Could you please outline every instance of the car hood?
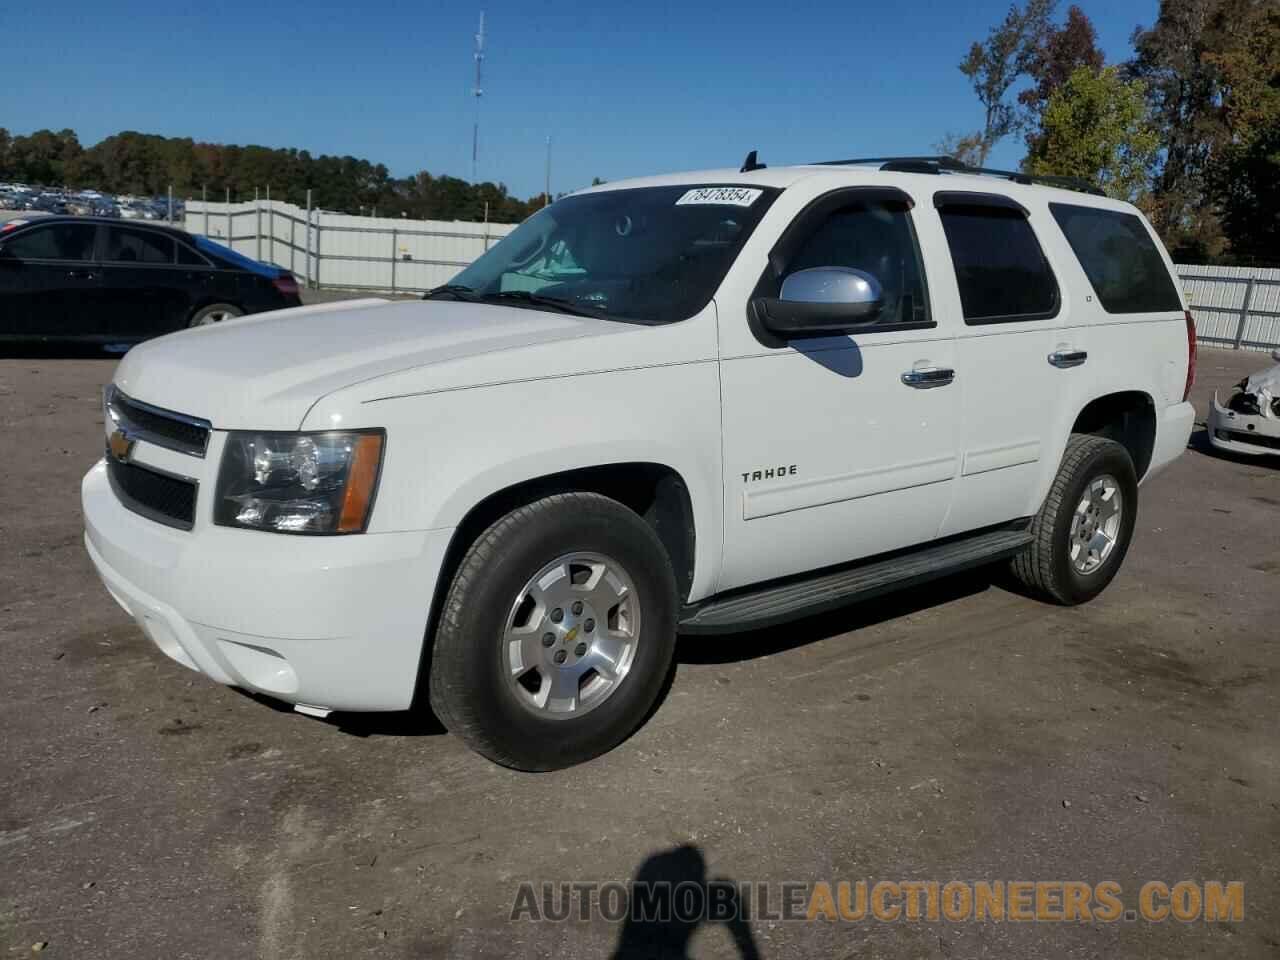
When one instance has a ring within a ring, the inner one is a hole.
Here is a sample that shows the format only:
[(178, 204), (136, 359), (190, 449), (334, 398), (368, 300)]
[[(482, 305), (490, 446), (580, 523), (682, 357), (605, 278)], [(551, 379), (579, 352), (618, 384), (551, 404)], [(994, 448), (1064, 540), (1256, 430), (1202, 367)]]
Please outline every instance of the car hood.
[[(143, 343), (126, 353), (113, 380), (129, 396), (156, 406), (209, 420), (216, 429), (298, 429), (313, 404), (334, 391), (360, 384), (372, 385), (393, 375), (397, 391), (424, 392), (528, 377), (531, 369), (514, 356), (539, 346), (581, 340), (573, 349), (539, 350), (536, 371), (538, 376), (559, 376), (600, 368), (604, 354), (598, 341), (655, 329), (531, 309), (440, 300), (393, 302), (365, 299), (282, 310), (176, 333)], [(473, 359), (498, 354), (503, 362), (477, 366)], [(437, 378), (422, 367), (442, 370)]]

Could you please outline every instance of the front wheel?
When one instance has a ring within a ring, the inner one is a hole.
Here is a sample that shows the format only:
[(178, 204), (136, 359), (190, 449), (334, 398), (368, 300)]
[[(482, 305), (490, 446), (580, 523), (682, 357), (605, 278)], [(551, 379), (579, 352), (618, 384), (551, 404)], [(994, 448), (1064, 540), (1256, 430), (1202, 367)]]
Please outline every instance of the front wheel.
[(1011, 571), (1017, 579), (1043, 597), (1067, 605), (1080, 604), (1098, 595), (1116, 575), (1130, 544), (1136, 519), (1137, 497), (1137, 478), (1131, 457), (1125, 447), (1115, 441), (1093, 435), (1073, 434), (1068, 442), (1057, 476), (1045, 501), (1031, 525), (1032, 544), (1011, 561)]
[(478, 752), (502, 765), (527, 770), (551, 770), (582, 762), (613, 748), (640, 725), (656, 701), (671, 667), (674, 651), (678, 600), (674, 574), (665, 549), (649, 525), (622, 504), (595, 493), (568, 493), (550, 496), (508, 513), (482, 533), (467, 551), (450, 586), (436, 633), (429, 680), (431, 706), (445, 726)]

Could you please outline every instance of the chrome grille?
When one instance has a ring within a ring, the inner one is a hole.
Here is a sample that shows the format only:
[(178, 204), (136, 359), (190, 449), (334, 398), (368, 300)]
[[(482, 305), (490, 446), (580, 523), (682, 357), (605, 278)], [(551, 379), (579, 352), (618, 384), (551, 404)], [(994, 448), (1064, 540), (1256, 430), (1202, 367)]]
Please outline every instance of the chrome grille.
[(209, 421), (163, 409), (132, 399), (113, 385), (108, 385), (104, 397), (109, 429), (121, 429), (129, 439), (141, 440), (182, 453), (204, 458), (211, 429)]

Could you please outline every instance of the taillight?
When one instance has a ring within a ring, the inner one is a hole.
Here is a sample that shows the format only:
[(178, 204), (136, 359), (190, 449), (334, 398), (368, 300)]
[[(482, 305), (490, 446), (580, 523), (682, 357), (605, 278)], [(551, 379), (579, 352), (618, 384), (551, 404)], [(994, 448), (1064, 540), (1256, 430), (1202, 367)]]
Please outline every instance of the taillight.
[(1184, 391), (1183, 402), (1187, 401), (1195, 381), (1197, 358), (1197, 342), (1195, 324), (1192, 315), (1189, 310), (1185, 312), (1188, 357), (1186, 381)]
[(272, 280), (273, 286), (281, 293), (287, 296), (298, 296), (299, 290), (296, 278), (290, 274), (284, 274)]

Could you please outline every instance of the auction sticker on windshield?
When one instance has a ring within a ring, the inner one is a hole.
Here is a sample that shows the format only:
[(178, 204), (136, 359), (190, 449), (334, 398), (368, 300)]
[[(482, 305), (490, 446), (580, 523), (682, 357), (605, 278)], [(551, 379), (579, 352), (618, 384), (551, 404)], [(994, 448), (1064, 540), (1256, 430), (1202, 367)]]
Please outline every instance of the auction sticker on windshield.
[(676, 201), (676, 205), (728, 205), (744, 207), (750, 207), (763, 193), (762, 189), (735, 187), (704, 187), (690, 189)]

